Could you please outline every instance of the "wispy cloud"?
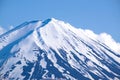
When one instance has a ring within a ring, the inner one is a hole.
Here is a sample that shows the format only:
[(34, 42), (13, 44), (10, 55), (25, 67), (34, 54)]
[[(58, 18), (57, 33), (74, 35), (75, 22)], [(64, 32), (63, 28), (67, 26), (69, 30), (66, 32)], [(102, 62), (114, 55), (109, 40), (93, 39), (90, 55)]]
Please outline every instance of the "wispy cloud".
[(0, 35), (4, 33), (5, 31), (6, 33), (6, 30), (0, 26)]
[(113, 50), (117, 53), (120, 53), (120, 43), (115, 41), (112, 37), (112, 36), (106, 33), (96, 34), (92, 31), (87, 29), (86, 31), (85, 29), (85, 33), (91, 38), (99, 41), (103, 43)]

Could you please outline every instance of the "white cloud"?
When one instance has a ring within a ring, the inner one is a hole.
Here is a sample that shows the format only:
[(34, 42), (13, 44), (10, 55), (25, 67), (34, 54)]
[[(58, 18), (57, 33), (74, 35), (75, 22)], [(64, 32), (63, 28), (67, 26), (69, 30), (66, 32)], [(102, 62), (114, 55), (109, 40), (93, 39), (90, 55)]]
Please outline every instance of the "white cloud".
[(0, 35), (4, 33), (5, 31), (6, 33), (6, 30), (0, 26)]
[(14, 27), (11, 25), (9, 28), (9, 30), (13, 29)]
[(98, 37), (98, 39), (104, 43), (108, 46), (113, 50), (118, 53), (120, 53), (120, 43), (116, 42), (112, 37), (112, 36), (106, 33), (101, 33)]
[(106, 33), (102, 33), (98, 35), (99, 34), (95, 34), (92, 30), (85, 29), (87, 30), (84, 30), (86, 35), (92, 39), (97, 40), (98, 40), (106, 45), (111, 49), (117, 53), (120, 54), (120, 43), (116, 42), (112, 37), (112, 36)]

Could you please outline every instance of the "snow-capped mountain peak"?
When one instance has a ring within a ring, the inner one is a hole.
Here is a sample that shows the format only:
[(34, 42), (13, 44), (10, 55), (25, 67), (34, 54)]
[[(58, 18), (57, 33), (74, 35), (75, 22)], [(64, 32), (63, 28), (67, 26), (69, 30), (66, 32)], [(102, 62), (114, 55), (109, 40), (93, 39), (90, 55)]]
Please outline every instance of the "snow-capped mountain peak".
[(87, 30), (79, 29), (75, 28), (68, 23), (66, 23), (62, 21), (53, 18), (43, 21), (39, 21), (39, 20), (27, 22), (24, 23), (1, 35), (0, 38), (0, 79), (30, 80), (51, 79), (58, 79), (83, 80), (89, 80), (89, 79), (93, 80), (106, 79), (110, 80), (115, 79), (120, 79), (120, 55), (119, 51), (120, 51), (119, 43), (116, 43), (110, 36), (109, 40), (110, 40), (112, 44), (113, 42), (115, 47), (113, 48), (110, 46), (108, 42), (104, 41), (105, 37), (102, 35), (98, 35), (91, 31), (92, 30)]

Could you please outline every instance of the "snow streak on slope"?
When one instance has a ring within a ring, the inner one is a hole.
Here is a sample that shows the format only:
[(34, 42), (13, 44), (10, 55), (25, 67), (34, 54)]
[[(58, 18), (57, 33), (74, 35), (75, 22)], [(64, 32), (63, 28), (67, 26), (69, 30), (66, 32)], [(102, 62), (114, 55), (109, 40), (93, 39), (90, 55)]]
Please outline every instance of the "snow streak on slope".
[[(120, 79), (120, 50), (119, 43), (117, 43), (110, 37), (105, 39), (105, 37), (110, 35), (105, 34), (97, 35), (91, 31), (89, 30), (77, 29), (73, 27), (69, 24), (52, 18), (53, 19), (48, 19), (44, 21), (36, 21), (26, 22), (19, 26), (5, 33), (0, 36), (0, 79), (30, 80), (38, 79), (36, 80), (45, 79), (57, 79), (62, 78), (60, 79), (81, 80), (95, 80), (102, 79), (107, 80)], [(107, 41), (104, 41), (107, 39), (113, 43), (115, 48), (112, 48)]]

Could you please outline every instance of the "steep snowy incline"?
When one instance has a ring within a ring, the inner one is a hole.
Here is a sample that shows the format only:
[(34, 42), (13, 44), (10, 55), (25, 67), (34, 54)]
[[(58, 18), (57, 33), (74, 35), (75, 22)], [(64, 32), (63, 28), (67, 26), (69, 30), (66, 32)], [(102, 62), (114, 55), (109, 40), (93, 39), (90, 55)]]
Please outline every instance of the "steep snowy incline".
[(116, 48), (112, 48), (107, 42), (105, 38), (105, 36), (99, 35), (96, 34), (89, 30), (77, 29), (72, 26), (68, 23), (61, 21), (60, 21), (53, 18), (52, 19), (48, 19), (44, 21), (36, 21), (26, 22), (19, 26), (5, 33), (0, 36), (0, 79), (30, 80), (38, 79), (36, 80), (45, 79), (55, 79), (86, 80), (100, 80), (98, 79), (111, 80), (120, 79), (120, 48), (119, 43), (116, 43), (113, 39), (109, 38), (112, 44), (113, 42), (115, 47)]

